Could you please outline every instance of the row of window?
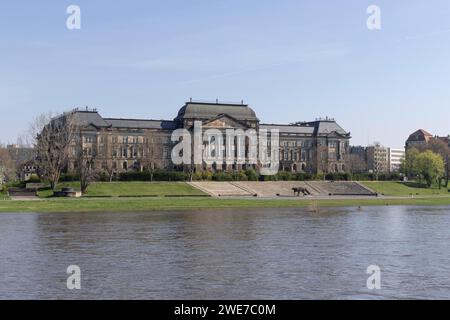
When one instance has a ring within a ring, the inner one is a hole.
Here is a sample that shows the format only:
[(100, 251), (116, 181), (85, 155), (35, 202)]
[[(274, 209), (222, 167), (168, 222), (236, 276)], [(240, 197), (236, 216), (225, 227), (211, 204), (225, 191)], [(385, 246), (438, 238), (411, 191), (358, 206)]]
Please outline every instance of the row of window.
[[(133, 136), (112, 136), (111, 140), (113, 144), (121, 143), (126, 144), (152, 143), (159, 142), (164, 143), (168, 143), (172, 142), (170, 137), (166, 137), (159, 139), (158, 139), (154, 137), (147, 138), (149, 137)], [(88, 135), (84, 136), (84, 142), (87, 143), (93, 143), (97, 142), (97, 136), (93, 136)], [(99, 136), (98, 139), (99, 143), (103, 144), (107, 142), (107, 137), (105, 136)]]
[[(132, 147), (133, 148), (127, 148), (113, 149), (111, 152), (111, 156), (114, 158), (122, 157), (123, 158), (139, 158), (144, 156), (144, 153), (143, 149), (140, 149)], [(97, 154), (96, 150), (92, 148), (88, 147), (84, 148), (83, 149), (83, 154), (89, 156), (96, 156)], [(163, 153), (162, 157), (164, 158), (168, 158), (170, 156), (170, 152), (168, 148), (163, 148)], [(149, 149), (148, 151), (145, 155), (152, 156), (152, 153)], [(76, 156), (76, 149), (73, 149), (73, 156)], [(100, 154), (107, 156), (106, 152), (100, 152)]]

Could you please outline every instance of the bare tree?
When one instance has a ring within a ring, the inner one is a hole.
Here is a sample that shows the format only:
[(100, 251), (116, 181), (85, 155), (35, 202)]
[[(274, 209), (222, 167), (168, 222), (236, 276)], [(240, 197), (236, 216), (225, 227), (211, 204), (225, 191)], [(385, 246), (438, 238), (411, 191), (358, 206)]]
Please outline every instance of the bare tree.
[(324, 182), (326, 180), (326, 176), (328, 172), (329, 167), (328, 158), (328, 147), (324, 145), (319, 145), (317, 146), (316, 157), (317, 169), (317, 173), (321, 173), (323, 174), (323, 178)]
[(92, 182), (98, 178), (98, 172), (95, 167), (95, 160), (96, 156), (94, 151), (87, 148), (83, 150), (80, 148), (77, 149), (76, 166), (80, 181), (80, 188), (83, 195), (87, 192), (87, 189)]
[(153, 133), (151, 132), (147, 132), (144, 138), (144, 142), (142, 150), (142, 154), (141, 163), (143, 167), (144, 170), (150, 173), (150, 181), (153, 181), (153, 176), (155, 169), (154, 159), (155, 151), (155, 145), (153, 141), (154, 137)]
[(105, 134), (104, 137), (105, 141), (102, 155), (101, 156), (103, 159), (103, 168), (104, 172), (108, 175), (109, 182), (112, 182), (115, 173), (116, 173), (117, 169), (114, 164), (118, 154), (118, 135), (111, 135)]
[(69, 152), (75, 136), (76, 130), (75, 120), (73, 111), (54, 118), (49, 114), (42, 114), (36, 118), (34, 122), (30, 126), (30, 138), (35, 149), (36, 153), (37, 161), (41, 174), (50, 181), (51, 188), (55, 189), (60, 178), (62, 170), (67, 166), (69, 156)]
[(12, 180), (15, 178), (16, 172), (16, 167), (14, 162), (11, 157), (10, 153), (5, 149), (0, 149), (0, 186), (4, 179), (6, 181)]
[(353, 174), (355, 173), (359, 173), (366, 172), (367, 170), (367, 164), (364, 158), (357, 154), (345, 154), (344, 159), (347, 170), (350, 174), (353, 180)]

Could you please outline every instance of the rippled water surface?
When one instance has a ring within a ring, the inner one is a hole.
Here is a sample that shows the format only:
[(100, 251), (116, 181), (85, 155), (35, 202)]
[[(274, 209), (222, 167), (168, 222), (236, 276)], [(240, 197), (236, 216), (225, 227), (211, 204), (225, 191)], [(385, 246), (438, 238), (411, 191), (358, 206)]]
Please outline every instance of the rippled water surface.
[[(117, 298), (122, 299), (370, 299), (397, 298), (450, 298), (450, 207), (375, 207), (371, 208), (344, 208), (322, 209), (317, 213), (308, 209), (216, 210), (134, 213), (0, 214), (0, 298), (79, 299)], [(66, 286), (68, 265), (77, 265), (81, 267), (82, 289), (78, 291), (69, 291)], [(381, 290), (369, 291), (366, 286), (368, 265), (378, 265), (381, 269)]]

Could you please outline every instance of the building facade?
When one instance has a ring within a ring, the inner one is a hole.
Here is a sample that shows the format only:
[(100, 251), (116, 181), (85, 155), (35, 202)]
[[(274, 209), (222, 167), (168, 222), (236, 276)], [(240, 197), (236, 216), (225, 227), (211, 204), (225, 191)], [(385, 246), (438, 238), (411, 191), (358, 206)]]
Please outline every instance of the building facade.
[[(36, 173), (36, 169), (34, 165), (35, 156), (35, 152), (33, 148), (20, 145), (16, 144), (11, 144), (2, 149), (0, 146), (0, 151), (7, 154), (10, 161), (8, 168), (5, 168), (0, 158), (0, 167), (1, 175), (0, 179), (5, 180), (7, 175), (10, 180), (15, 180), (28, 181), (31, 175)], [(8, 175), (5, 174), (6, 171), (10, 171)]]
[(400, 172), (402, 162), (405, 158), (405, 149), (388, 148), (389, 160), (389, 168), (390, 172)]
[(373, 146), (368, 146), (366, 150), (368, 171), (371, 173), (378, 174), (389, 173), (389, 149), (386, 147), (376, 142)]
[[(173, 131), (177, 129), (185, 129), (192, 133), (195, 123), (201, 122), (203, 129), (214, 129), (224, 133), (228, 129), (254, 130), (257, 134), (262, 130), (279, 130), (279, 151), (280, 169), (295, 172), (320, 173), (346, 172), (346, 157), (349, 152), (350, 134), (337, 124), (335, 120), (326, 118), (310, 122), (299, 122), (287, 125), (281, 124), (265, 124), (260, 122), (255, 113), (248, 105), (240, 104), (195, 102), (191, 100), (184, 105), (173, 120), (120, 119), (116, 118), (104, 118), (95, 110), (74, 110), (70, 112), (78, 128), (77, 141), (71, 148), (67, 172), (77, 171), (77, 163), (75, 157), (78, 148), (82, 148), (84, 154), (92, 156), (96, 169), (117, 173), (133, 170), (160, 169), (175, 170), (188, 170), (186, 166), (174, 165), (171, 159), (172, 150), (176, 144), (171, 138)], [(253, 168), (259, 170), (259, 163), (228, 163), (199, 164), (190, 170), (199, 171), (229, 171)], [(244, 153), (248, 155), (249, 150), (247, 148)]]

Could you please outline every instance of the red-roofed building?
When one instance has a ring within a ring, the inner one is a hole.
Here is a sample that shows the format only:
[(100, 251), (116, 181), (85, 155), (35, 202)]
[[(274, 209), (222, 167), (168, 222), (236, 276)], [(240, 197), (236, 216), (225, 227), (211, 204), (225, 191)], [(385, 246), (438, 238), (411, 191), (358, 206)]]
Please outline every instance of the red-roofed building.
[(432, 138), (433, 140), (433, 135), (426, 131), (422, 129), (420, 129), (415, 132), (411, 134), (408, 138), (406, 142), (406, 149), (417, 146), (423, 146), (427, 144)]

